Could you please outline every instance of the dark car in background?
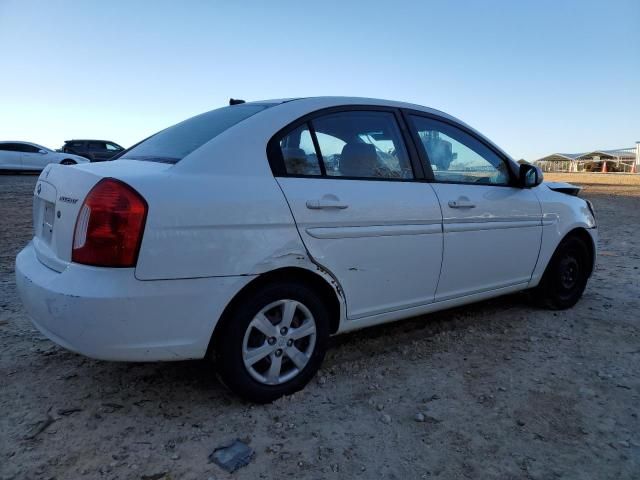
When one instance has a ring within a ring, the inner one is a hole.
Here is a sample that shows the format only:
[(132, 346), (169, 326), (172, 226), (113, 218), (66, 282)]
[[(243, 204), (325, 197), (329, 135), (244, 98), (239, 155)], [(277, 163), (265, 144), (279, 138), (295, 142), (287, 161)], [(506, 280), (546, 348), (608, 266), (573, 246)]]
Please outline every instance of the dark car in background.
[(114, 156), (124, 150), (124, 148), (112, 141), (98, 140), (66, 140), (61, 150), (62, 152), (74, 154), (85, 157), (92, 162), (97, 162), (109, 160)]

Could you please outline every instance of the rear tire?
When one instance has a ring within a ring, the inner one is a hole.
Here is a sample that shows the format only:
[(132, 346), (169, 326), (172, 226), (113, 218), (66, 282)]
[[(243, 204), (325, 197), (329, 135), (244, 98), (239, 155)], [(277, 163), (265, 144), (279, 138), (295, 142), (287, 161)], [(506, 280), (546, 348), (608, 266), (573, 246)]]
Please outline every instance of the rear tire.
[(588, 247), (583, 240), (572, 235), (562, 241), (551, 259), (540, 283), (532, 292), (534, 300), (540, 305), (550, 309), (559, 310), (571, 308), (578, 302), (584, 292), (590, 273), (591, 267), (590, 263), (591, 259)]
[(216, 331), (214, 341), (214, 356), (219, 375), (223, 383), (235, 393), (252, 402), (267, 403), (300, 390), (313, 378), (322, 363), (327, 349), (329, 334), (329, 314), (320, 296), (308, 285), (289, 282), (278, 282), (260, 288), (241, 300)]
[(75, 165), (78, 163), (73, 160), (69, 159), (66, 159), (60, 162), (63, 165)]

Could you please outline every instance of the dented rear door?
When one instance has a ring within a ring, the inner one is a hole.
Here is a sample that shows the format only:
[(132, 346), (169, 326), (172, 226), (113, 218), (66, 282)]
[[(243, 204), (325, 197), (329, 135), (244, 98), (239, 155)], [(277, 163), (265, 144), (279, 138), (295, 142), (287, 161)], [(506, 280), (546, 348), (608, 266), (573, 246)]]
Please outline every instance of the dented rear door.
[[(430, 185), (425, 183), (362, 180), (295, 178), (278, 178), (279, 182), (291, 206), (300, 235), (313, 258), (336, 276), (345, 292), (348, 317), (353, 319), (429, 303), (433, 301), (440, 272), (442, 253), (442, 219), (438, 201)], [(335, 208), (314, 208), (314, 201), (325, 205), (336, 204)]]

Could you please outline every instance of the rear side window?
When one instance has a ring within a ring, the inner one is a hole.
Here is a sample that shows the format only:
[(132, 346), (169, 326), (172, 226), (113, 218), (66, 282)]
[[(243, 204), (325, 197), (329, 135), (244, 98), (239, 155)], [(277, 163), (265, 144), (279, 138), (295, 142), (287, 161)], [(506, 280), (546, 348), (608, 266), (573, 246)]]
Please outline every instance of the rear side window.
[(93, 151), (101, 151), (106, 149), (105, 143), (103, 142), (88, 142), (88, 150)]
[(3, 144), (0, 144), (0, 150), (5, 151), (22, 151), (19, 149), (19, 145), (11, 143), (7, 143)]
[(328, 176), (364, 178), (399, 179), (409, 179), (414, 177), (408, 156), (394, 114), (389, 112), (363, 111), (334, 113), (314, 119), (312, 124), (318, 136), (318, 143)]
[(280, 143), (281, 150), (287, 173), (294, 175), (309, 175), (316, 176), (321, 174), (321, 170), (319, 161), (308, 126), (304, 124), (283, 137)]
[(287, 133), (279, 141), (280, 151), (287, 175), (323, 176), (334, 177), (380, 179), (410, 179), (414, 178), (409, 158), (394, 114), (386, 111), (344, 111), (317, 117)]
[(119, 159), (129, 159), (168, 163), (177, 163), (192, 152), (226, 130), (255, 114), (271, 106), (270, 104), (241, 104), (218, 109), (191, 118), (159, 132), (138, 144), (122, 155)]

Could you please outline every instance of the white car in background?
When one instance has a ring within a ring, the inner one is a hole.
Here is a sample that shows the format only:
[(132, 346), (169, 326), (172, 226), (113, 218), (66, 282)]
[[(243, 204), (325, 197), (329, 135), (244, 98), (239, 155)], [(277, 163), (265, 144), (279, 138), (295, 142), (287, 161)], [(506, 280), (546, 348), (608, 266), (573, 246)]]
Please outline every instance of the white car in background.
[(42, 146), (34, 143), (14, 141), (0, 141), (0, 170), (19, 171), (42, 171), (49, 163), (57, 163), (65, 165), (72, 165), (89, 163), (88, 159), (77, 155), (57, 152)]
[(323, 360), (330, 335), (457, 306), (527, 289), (543, 304), (554, 309), (570, 308), (580, 299), (595, 263), (597, 232), (593, 209), (572, 185), (542, 183), (542, 171), (530, 164), (519, 165), (480, 133), (445, 113), (417, 105), (373, 99), (328, 97), (246, 103), (213, 110), (166, 129), (131, 148), (117, 161), (82, 165), (69, 170), (53, 164), (42, 172), (34, 190), (34, 238), (16, 258), (16, 279), (21, 298), (35, 325), (49, 338), (68, 349), (96, 358), (121, 361), (212, 359), (225, 384), (245, 398), (264, 403), (301, 389), (314, 375)]

